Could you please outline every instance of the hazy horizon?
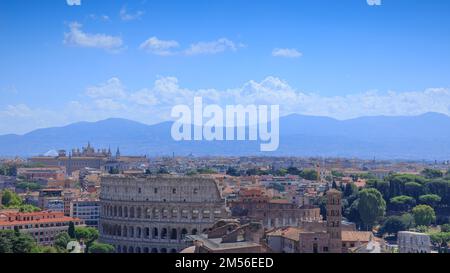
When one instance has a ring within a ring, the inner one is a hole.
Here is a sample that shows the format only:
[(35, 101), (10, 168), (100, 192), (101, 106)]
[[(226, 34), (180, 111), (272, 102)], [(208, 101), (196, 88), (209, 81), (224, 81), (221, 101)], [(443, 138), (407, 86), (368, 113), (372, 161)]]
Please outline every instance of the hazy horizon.
[[(61, 128), (80, 123), (98, 123), (104, 121), (117, 119), (118, 120), (125, 120), (139, 123), (144, 125), (151, 126), (174, 121), (171, 119), (165, 120), (152, 123), (148, 123), (136, 120), (126, 118), (118, 117), (109, 117), (105, 118), (96, 120), (81, 120), (72, 122), (65, 124), (46, 127), (42, 127), (33, 129), (29, 131), (22, 133), (12, 133), (0, 134), (0, 136), (13, 135), (17, 135), (22, 136), (37, 130), (55, 128)], [(295, 113), (292, 113), (280, 116), (282, 118), (292, 116), (301, 116), (319, 118), (327, 118), (339, 121), (345, 121), (358, 119), (363, 118), (370, 118), (383, 117), (390, 118), (413, 117), (417, 117), (425, 115), (433, 114), (440, 115), (447, 117), (450, 119), (450, 115), (442, 113), (432, 112), (425, 112), (425, 113), (413, 115), (383, 115), (361, 116), (353, 118), (344, 119), (340, 119), (328, 116), (323, 116), (307, 115)]]
[(450, 36), (443, 33), (450, 33), (450, 1), (370, 0), (334, 1), (327, 0), (307, 1), (198, 1), (80, 1), (57, 0), (47, 1), (4, 0), (0, 13), (0, 35), (3, 41), (0, 45), (0, 135), (12, 133), (21, 134), (37, 129), (65, 125), (84, 120), (93, 121), (112, 117), (129, 119), (148, 124), (155, 124), (169, 119), (171, 108), (178, 104), (192, 104), (192, 96), (202, 96), (206, 103), (223, 104), (279, 104), (281, 116), (292, 113), (316, 116), (326, 116), (342, 120), (365, 116), (411, 116), (431, 112), (450, 114)]

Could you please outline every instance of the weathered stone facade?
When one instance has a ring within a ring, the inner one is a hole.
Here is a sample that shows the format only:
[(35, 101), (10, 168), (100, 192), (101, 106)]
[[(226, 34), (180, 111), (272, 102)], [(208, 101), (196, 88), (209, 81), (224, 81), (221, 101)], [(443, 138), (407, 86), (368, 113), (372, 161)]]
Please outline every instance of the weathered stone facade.
[(267, 234), (267, 241), (272, 250), (276, 252), (299, 253), (346, 253), (350, 247), (354, 247), (361, 243), (367, 243), (372, 239), (371, 232), (358, 232), (353, 229), (355, 225), (343, 225), (341, 212), (342, 208), (341, 196), (341, 192), (331, 189), (326, 193), (327, 201), (327, 221), (303, 221), (299, 226), (276, 229)]
[(72, 175), (73, 172), (81, 170), (85, 168), (102, 169), (109, 171), (113, 168), (122, 171), (132, 169), (149, 162), (146, 156), (122, 156), (118, 147), (114, 157), (109, 149), (98, 149), (96, 150), (88, 143), (87, 147), (83, 147), (82, 150), (73, 148), (71, 153), (67, 154), (65, 150), (60, 150), (57, 156), (38, 156), (29, 158), (29, 162), (35, 164), (42, 164), (48, 167), (65, 167), (68, 175)]
[(137, 253), (142, 252), (178, 252), (187, 246), (184, 239), (186, 235), (194, 235), (206, 232), (217, 220), (230, 217), (223, 200), (216, 183), (212, 178), (197, 176), (193, 177), (177, 176), (137, 176), (109, 175), (102, 177), (100, 199), (101, 203), (100, 230), (100, 240), (115, 246), (117, 252)]
[(279, 203), (275, 201), (257, 202), (235, 202), (231, 203), (231, 208), (234, 213), (233, 216), (243, 219), (249, 219), (262, 222), (265, 228), (269, 229), (288, 226), (300, 226), (302, 222), (307, 221), (309, 222), (322, 220), (319, 207), (307, 206), (298, 207), (296, 204), (288, 203)]
[(329, 251), (332, 253), (342, 253), (342, 229), (341, 225), (342, 221), (342, 215), (341, 192), (334, 189), (332, 189), (327, 192), (327, 219), (326, 223), (327, 227), (327, 231), (330, 237), (329, 240)]
[(399, 253), (431, 253), (431, 246), (432, 246), (431, 242), (430, 235), (422, 233), (406, 231), (400, 231), (398, 234), (398, 241)]

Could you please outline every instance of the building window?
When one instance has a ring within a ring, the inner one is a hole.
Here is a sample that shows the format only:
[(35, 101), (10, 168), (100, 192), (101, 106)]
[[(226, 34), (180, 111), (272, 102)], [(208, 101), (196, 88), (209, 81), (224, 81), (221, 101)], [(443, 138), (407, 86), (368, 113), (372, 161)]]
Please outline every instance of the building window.
[(170, 239), (173, 240), (177, 240), (177, 230), (176, 229), (172, 229)]
[(313, 253), (318, 253), (318, 245), (319, 244), (315, 243), (313, 245)]
[(181, 239), (185, 239), (186, 236), (188, 232), (184, 227), (181, 232)]
[(167, 239), (167, 229), (165, 228), (163, 228), (161, 234), (161, 239)]

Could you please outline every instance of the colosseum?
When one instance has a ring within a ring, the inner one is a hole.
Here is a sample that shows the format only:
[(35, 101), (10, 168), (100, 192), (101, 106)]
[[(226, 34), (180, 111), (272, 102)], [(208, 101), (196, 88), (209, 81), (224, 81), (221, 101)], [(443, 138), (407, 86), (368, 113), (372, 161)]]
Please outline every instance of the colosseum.
[(108, 175), (102, 177), (100, 198), (101, 202), (100, 231), (100, 241), (113, 245), (118, 253), (173, 253), (178, 252), (187, 246), (184, 240), (185, 236), (203, 233), (219, 219), (228, 218), (230, 214), (226, 207), (215, 180), (211, 178), (196, 176), (192, 177), (163, 175), (159, 176), (140, 176)]

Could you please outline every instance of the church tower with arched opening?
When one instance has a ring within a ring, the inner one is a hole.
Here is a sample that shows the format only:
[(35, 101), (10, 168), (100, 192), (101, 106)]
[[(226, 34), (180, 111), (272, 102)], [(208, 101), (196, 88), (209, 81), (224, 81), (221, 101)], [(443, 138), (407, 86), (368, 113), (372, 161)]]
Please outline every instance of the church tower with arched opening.
[(341, 226), (342, 218), (341, 209), (342, 211), (341, 196), (341, 192), (334, 189), (332, 189), (327, 192), (327, 231), (329, 235), (329, 252), (334, 253), (342, 253), (342, 228)]

